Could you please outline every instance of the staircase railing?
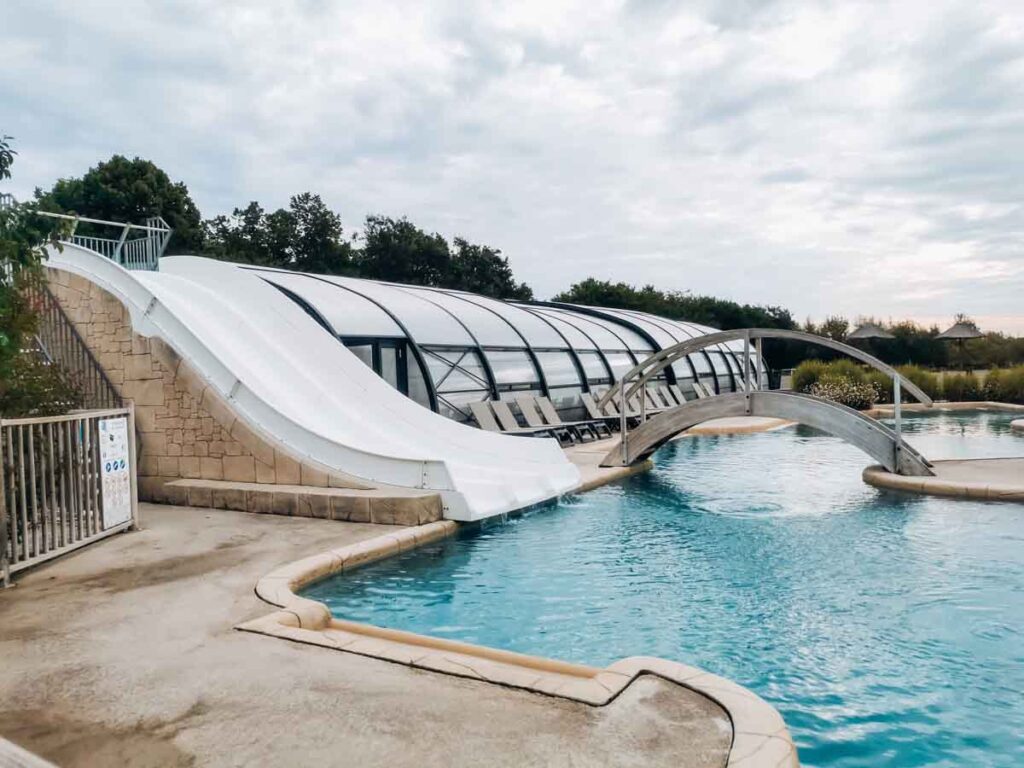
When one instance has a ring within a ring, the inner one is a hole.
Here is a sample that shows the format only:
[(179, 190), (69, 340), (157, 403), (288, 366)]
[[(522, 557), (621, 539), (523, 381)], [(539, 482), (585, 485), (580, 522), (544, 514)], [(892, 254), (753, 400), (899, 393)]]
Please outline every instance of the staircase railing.
[(27, 289), (39, 316), (37, 339), (41, 352), (47, 360), (59, 368), (66, 381), (76, 389), (82, 400), (81, 407), (93, 409), (110, 409), (124, 407), (124, 401), (61, 306), (45, 284), (38, 284)]

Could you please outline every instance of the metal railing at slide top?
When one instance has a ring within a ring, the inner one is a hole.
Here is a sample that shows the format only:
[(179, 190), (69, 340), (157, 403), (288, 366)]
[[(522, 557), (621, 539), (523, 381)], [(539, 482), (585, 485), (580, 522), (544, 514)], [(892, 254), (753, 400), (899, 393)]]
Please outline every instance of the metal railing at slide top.
[[(159, 258), (163, 256), (173, 231), (161, 216), (148, 217), (145, 224), (133, 224), (97, 219), (75, 215), (36, 210), (38, 215), (70, 222), (70, 230), (62, 239), (67, 242), (93, 250), (130, 270), (158, 271)], [(80, 222), (111, 231), (117, 236), (105, 237), (89, 234), (79, 234), (77, 230)], [(0, 210), (16, 205), (16, 199), (10, 193), (0, 193)]]
[(65, 416), (0, 420), (0, 587), (9, 584), (10, 574), (51, 559), (92, 542), (136, 526), (138, 519), (134, 408), (76, 412)]
[[(71, 231), (63, 239), (68, 242), (93, 250), (130, 270), (142, 270), (155, 271), (171, 237), (172, 229), (162, 217), (158, 216), (148, 218), (145, 225), (122, 223), (65, 214), (37, 211), (41, 215), (71, 222)], [(102, 237), (76, 233), (79, 222), (119, 230), (118, 237)]]

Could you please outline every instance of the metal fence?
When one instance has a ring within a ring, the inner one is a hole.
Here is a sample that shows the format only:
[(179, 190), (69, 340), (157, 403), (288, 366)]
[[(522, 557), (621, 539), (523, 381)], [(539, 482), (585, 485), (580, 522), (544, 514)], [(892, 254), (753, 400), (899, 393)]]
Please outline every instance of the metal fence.
[(0, 584), (9, 584), (9, 575), (138, 524), (134, 408), (73, 413), (66, 416), (0, 420)]

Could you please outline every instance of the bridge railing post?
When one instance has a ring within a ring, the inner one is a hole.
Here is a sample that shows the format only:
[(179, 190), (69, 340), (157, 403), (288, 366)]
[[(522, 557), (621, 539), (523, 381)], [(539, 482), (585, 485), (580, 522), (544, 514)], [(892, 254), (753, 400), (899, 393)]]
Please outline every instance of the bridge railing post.
[(902, 430), (901, 407), (901, 376), (897, 373), (893, 378), (894, 427), (895, 437), (896, 465), (898, 468), (900, 464), (900, 456), (902, 449)]
[(750, 332), (748, 328), (744, 334), (744, 390), (745, 396), (746, 414), (750, 416), (751, 410), (751, 345)]
[(628, 466), (628, 449), (627, 445), (628, 435), (628, 423), (625, 392), (626, 391), (628, 379), (624, 376), (621, 382), (619, 391), (620, 407), (620, 433), (621, 437), (620, 444), (623, 464)]

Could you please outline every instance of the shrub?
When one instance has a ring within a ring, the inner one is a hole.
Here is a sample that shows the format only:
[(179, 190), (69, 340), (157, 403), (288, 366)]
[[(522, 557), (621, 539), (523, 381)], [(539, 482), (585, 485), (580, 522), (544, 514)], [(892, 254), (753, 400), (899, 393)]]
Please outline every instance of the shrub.
[(840, 358), (828, 363), (827, 370), (828, 375), (832, 375), (844, 378), (856, 383), (865, 383), (867, 380), (865, 371), (862, 365), (847, 358)]
[(1003, 371), (998, 368), (993, 368), (986, 376), (982, 390), (982, 395), (985, 400), (996, 401), (1000, 400), (1003, 380)]
[(829, 373), (823, 375), (811, 386), (809, 393), (815, 396), (830, 400), (858, 410), (865, 410), (874, 406), (877, 401), (878, 395), (873, 384), (862, 381), (854, 381), (844, 376)]
[(809, 392), (811, 388), (827, 370), (828, 366), (825, 362), (811, 359), (803, 361), (794, 371), (793, 375), (792, 386), (793, 390), (799, 392)]
[(876, 393), (876, 402), (881, 403), (892, 403), (893, 386), (891, 378), (879, 370), (873, 369), (865, 374), (867, 383), (873, 387)]
[(966, 374), (953, 374), (943, 377), (943, 394), (946, 400), (953, 401), (976, 401), (982, 398), (982, 390), (977, 377), (972, 373)]
[(1002, 402), (1024, 404), (1024, 366), (1018, 366), (1013, 368), (1000, 371), (997, 380), (998, 388), (994, 398)]
[(901, 376), (917, 386), (927, 395), (931, 398), (939, 398), (942, 392), (942, 388), (939, 377), (934, 373), (925, 370), (915, 365), (904, 365), (897, 368)]

